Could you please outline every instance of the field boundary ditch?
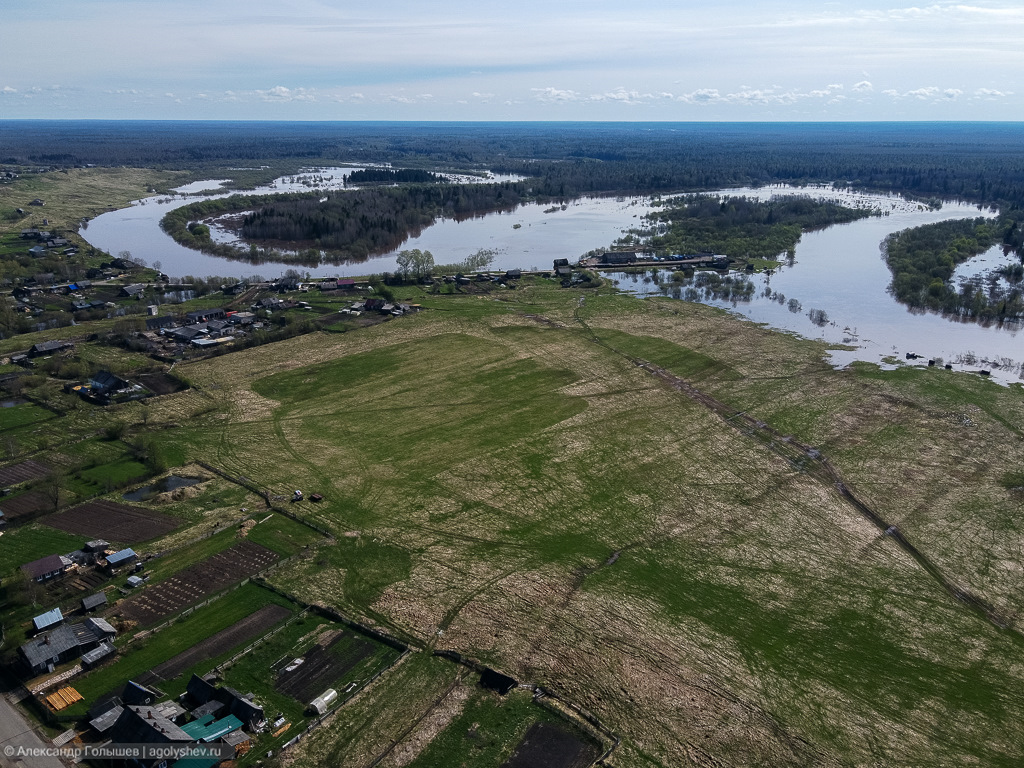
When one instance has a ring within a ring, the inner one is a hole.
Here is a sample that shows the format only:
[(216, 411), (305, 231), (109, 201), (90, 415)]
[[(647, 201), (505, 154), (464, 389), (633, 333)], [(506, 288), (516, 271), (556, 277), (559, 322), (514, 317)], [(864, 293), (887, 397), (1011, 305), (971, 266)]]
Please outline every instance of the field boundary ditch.
[(594, 342), (626, 360), (715, 413), (725, 422), (765, 447), (786, 459), (797, 471), (806, 472), (832, 485), (839, 495), (882, 532), (882, 536), (888, 536), (952, 597), (1001, 630), (1009, 631), (1018, 642), (1024, 641), (1024, 636), (1013, 624), (1013, 620), (967, 588), (960, 586), (909, 541), (896, 525), (890, 523), (855, 494), (845, 482), (837, 469), (819, 450), (781, 433), (766, 423), (731, 407), (668, 370), (618, 349), (602, 339), (580, 316), (578, 306), (574, 311), (575, 319)]

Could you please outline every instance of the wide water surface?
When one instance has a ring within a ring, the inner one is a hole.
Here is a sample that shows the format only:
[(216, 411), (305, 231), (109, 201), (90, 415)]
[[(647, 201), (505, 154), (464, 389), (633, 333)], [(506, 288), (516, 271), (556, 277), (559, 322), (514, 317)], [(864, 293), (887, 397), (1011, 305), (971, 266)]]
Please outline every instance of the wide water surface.
[[(750, 275), (755, 289), (750, 301), (730, 302), (703, 295), (690, 298), (734, 311), (756, 322), (847, 347), (830, 353), (836, 366), (859, 360), (888, 364), (910, 352), (922, 355), (921, 365), (934, 358), (963, 370), (988, 369), (999, 382), (1024, 379), (1021, 324), (984, 325), (908, 310), (886, 291), (892, 277), (880, 253), (880, 243), (892, 232), (948, 219), (992, 215), (968, 204), (946, 203), (938, 212), (896, 197), (847, 193), (827, 188), (772, 188), (729, 190), (723, 194), (742, 194), (766, 199), (774, 195), (808, 194), (881, 210), (885, 214), (803, 235), (793, 259), (771, 274)], [(494, 269), (548, 269), (555, 258), (575, 259), (592, 250), (607, 247), (629, 229), (643, 225), (642, 216), (652, 209), (650, 198), (607, 198), (578, 199), (564, 206), (531, 204), (462, 221), (442, 220), (407, 241), (395, 251), (363, 262), (305, 268), (320, 276), (356, 276), (395, 270), (397, 250), (411, 248), (430, 250), (438, 263), (456, 263), (483, 248), (495, 251)], [(173, 198), (150, 198), (94, 219), (81, 234), (92, 244), (111, 253), (128, 250), (171, 275), (220, 275), (277, 277), (296, 265), (276, 262), (254, 264), (211, 256), (179, 246), (158, 227), (164, 213), (199, 198), (181, 196)], [(352, 169), (317, 169), (281, 180), (258, 192), (337, 188)], [(978, 273), (1006, 261), (997, 248), (957, 268), (958, 276)], [(638, 275), (612, 275), (622, 288), (642, 294), (660, 293), (658, 286)], [(219, 181), (189, 185), (190, 193), (217, 187)], [(821, 311), (829, 318), (822, 325)]]

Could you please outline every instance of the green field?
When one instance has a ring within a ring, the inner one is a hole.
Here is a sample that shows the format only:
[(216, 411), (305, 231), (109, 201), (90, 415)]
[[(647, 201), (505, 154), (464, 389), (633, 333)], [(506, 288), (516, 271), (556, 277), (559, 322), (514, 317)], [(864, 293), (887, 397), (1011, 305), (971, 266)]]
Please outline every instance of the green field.
[[(180, 401), (213, 398), (210, 414), (173, 430), (174, 450), (256, 480), (273, 494), (323, 493), (323, 503), (290, 505), (291, 510), (333, 530), (336, 540), (272, 575), (274, 584), (366, 619), (420, 646), (457, 649), (525, 681), (544, 684), (589, 707), (624, 738), (618, 760), (673, 765), (694, 744), (737, 763), (811, 764), (964, 760), (1012, 766), (1018, 750), (1017, 640), (951, 597), (938, 581), (848, 504), (816, 472), (802, 471), (766, 444), (635, 365), (636, 358), (653, 362), (733, 407), (826, 452), (846, 480), (884, 518), (898, 524), (939, 571), (1012, 617), (1019, 576), (980, 554), (1001, 531), (1014, 532), (1019, 498), (1001, 482), (1021, 458), (1013, 427), (1024, 413), (1020, 390), (931, 371), (880, 373), (867, 367), (836, 373), (822, 362), (822, 347), (727, 318), (705, 307), (590, 292), (583, 301), (541, 280), (499, 300), (474, 296), (430, 297), (415, 289), (398, 289), (429, 309), (414, 317), (347, 334), (316, 334), (187, 366), (182, 371), (198, 388)], [(997, 441), (1014, 447), (971, 472), (973, 503), (942, 475), (964, 476), (965, 453)], [(921, 477), (901, 498), (930, 513), (905, 515), (896, 492), (911, 466)], [(953, 408), (972, 407), (973, 433), (957, 432)], [(860, 737), (866, 722), (877, 735), (869, 744)], [(733, 729), (734, 703), (745, 713)]]
[[(72, 412), (63, 431), (111, 473), (135, 439), (148, 439), (176, 466), (200, 460), (259, 489), (290, 512), (332, 532), (332, 538), (267, 509), (262, 498), (219, 477), (153, 507), (184, 519), (186, 527), (151, 546), (171, 553), (149, 564), (157, 581), (235, 542), (239, 515), (252, 515), (251, 540), (295, 559), (269, 574), (272, 585), (386, 630), (417, 648), (294, 750), (299, 764), (368, 764), (384, 754), (382, 765), (498, 764), (534, 717), (532, 705), (490, 704), (431, 650), (454, 650), (585, 707), (623, 739), (610, 764), (643, 766), (699, 763), (696, 754), (739, 765), (1015, 765), (1024, 746), (1020, 614), (1021, 467), (1024, 390), (940, 370), (883, 370), (862, 364), (837, 372), (824, 361), (825, 345), (772, 332), (706, 307), (664, 299), (640, 300), (603, 288), (567, 291), (538, 279), (501, 293), (433, 295), (412, 287), (395, 288), (397, 299), (423, 304), (423, 313), (343, 333), (316, 333), (175, 367), (194, 388), (139, 405), (113, 406), (105, 417), (126, 423), (124, 440), (103, 442), (103, 422), (91, 411)], [(297, 648), (313, 626), (295, 625), (230, 668), (225, 679), (296, 719), (302, 714), (271, 688), (268, 667)], [(836, 490), (837, 475), (880, 523), (873, 522)], [(821, 450), (830, 465), (801, 454), (786, 437)], [(288, 503), (294, 489), (323, 494), (323, 502)], [(116, 664), (153, 664), (163, 649)], [(54, 430), (51, 450), (73, 453)], [(484, 741), (464, 738), (475, 722)], [(914, 551), (884, 530), (891, 525)]]

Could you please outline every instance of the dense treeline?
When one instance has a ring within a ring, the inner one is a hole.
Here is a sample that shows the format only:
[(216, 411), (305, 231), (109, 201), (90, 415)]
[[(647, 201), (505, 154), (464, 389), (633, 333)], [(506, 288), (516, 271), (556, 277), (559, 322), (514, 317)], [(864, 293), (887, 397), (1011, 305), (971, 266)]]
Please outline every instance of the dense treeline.
[(1021, 289), (1022, 271), (1012, 267), (954, 285), (952, 279), (956, 266), (1000, 243), (1013, 242), (1019, 235), (1018, 223), (1014, 220), (977, 218), (973, 219), (947, 221), (902, 231), (888, 237), (883, 247), (893, 278), (890, 290), (902, 302), (912, 307), (920, 307), (973, 318), (1004, 319), (1024, 317), (1024, 296)]
[(206, 174), (218, 168), (243, 183), (260, 183), (297, 168), (344, 162), (379, 162), (426, 169), (486, 169), (529, 176), (542, 194), (567, 197), (598, 192), (696, 191), (752, 184), (833, 182), (859, 188), (897, 192), (925, 198), (960, 199), (983, 203), (1024, 205), (1024, 126), (1018, 124), (965, 123), (775, 124), (630, 123), (484, 123), (480, 124), (396, 123), (276, 123), (0, 121), (0, 165), (68, 165), (89, 163), (200, 169)]
[(346, 184), (351, 185), (380, 184), (418, 183), (438, 183), (446, 181), (444, 177), (428, 171), (417, 169), (404, 169), (371, 168), (353, 171), (346, 179)]
[(819, 229), (838, 223), (845, 223), (871, 215), (871, 210), (849, 208), (830, 201), (822, 201), (800, 196), (761, 201), (745, 197), (725, 197), (697, 195), (668, 199), (661, 208), (644, 217), (653, 223), (649, 229), (636, 231), (641, 243), (661, 255), (690, 254), (704, 252), (724, 254), (736, 258), (755, 258), (774, 259), (781, 254), (792, 253), (803, 232)]
[(181, 244), (211, 253), (258, 261), (266, 257), (266, 251), (254, 245), (247, 250), (213, 242), (205, 225), (195, 224), (196, 220), (228, 212), (253, 211), (244, 216), (239, 233), (244, 239), (289, 248), (323, 250), (332, 261), (362, 261), (370, 256), (390, 251), (440, 218), (464, 218), (512, 208), (527, 200), (540, 199), (524, 182), (504, 182), (499, 184), (417, 185), (398, 187), (376, 187), (333, 193), (308, 193), (256, 196), (236, 196), (200, 202), (169, 212), (160, 223), (164, 229)]

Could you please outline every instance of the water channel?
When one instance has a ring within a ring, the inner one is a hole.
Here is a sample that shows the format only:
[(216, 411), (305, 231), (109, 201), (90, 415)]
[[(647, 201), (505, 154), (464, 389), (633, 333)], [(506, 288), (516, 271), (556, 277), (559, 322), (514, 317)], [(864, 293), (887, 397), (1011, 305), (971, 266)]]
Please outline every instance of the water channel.
[[(940, 316), (930, 312), (911, 312), (886, 292), (891, 276), (880, 252), (880, 243), (892, 232), (948, 219), (993, 215), (974, 206), (949, 202), (936, 211), (898, 197), (848, 193), (828, 188), (770, 187), (727, 191), (765, 199), (773, 195), (808, 194), (881, 210), (885, 214), (803, 235), (794, 256), (771, 274), (743, 276), (754, 284), (751, 297), (743, 301), (725, 301), (695, 290), (675, 292), (680, 297), (726, 308), (759, 323), (844, 347), (829, 354), (837, 367), (859, 360), (890, 366), (896, 358), (903, 365), (907, 351), (923, 356), (912, 364), (926, 365), (929, 358), (962, 370), (990, 370), (993, 379), (1005, 383), (1024, 380), (1024, 327), (1019, 323), (981, 325)], [(642, 216), (653, 208), (650, 198), (584, 198), (561, 206), (534, 204), (462, 221), (442, 220), (400, 246), (430, 250), (438, 263), (457, 263), (484, 247), (495, 251), (494, 269), (548, 269), (555, 258), (575, 260), (590, 250), (606, 248), (629, 229), (643, 225)], [(114, 254), (127, 249), (173, 277), (219, 275), (277, 277), (295, 265), (276, 262), (254, 264), (211, 256), (179, 246), (158, 227), (165, 212), (200, 198), (185, 194), (169, 198), (150, 198), (95, 218), (81, 234), (93, 245)], [(309, 189), (313, 175), (318, 189), (337, 188), (352, 169), (316, 169), (297, 177), (282, 179), (257, 193)], [(311, 271), (317, 276), (356, 276), (395, 270), (396, 251), (360, 263), (322, 264)], [(665, 292), (649, 275), (609, 274), (621, 288), (645, 295)], [(957, 268), (957, 277), (978, 273), (1007, 261), (997, 248)], [(216, 187), (220, 182), (196, 183), (180, 191), (193, 193)]]

